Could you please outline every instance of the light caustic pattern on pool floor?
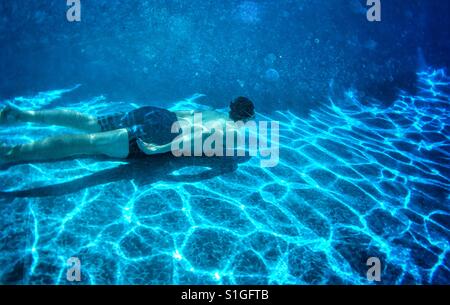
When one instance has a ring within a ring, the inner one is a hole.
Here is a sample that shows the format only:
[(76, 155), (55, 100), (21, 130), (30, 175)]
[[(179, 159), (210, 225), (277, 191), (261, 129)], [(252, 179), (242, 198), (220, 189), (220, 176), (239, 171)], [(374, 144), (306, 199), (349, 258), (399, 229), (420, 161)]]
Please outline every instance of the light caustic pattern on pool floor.
[[(346, 102), (332, 102), (303, 118), (284, 112), (275, 113), (270, 119), (280, 120), (280, 164), (273, 168), (261, 168), (258, 158), (245, 159), (175, 158), (167, 156), (125, 162), (99, 159), (68, 160), (54, 163), (14, 166), (0, 172), (2, 195), (0, 230), (0, 278), (2, 283), (50, 283), (66, 284), (67, 258), (75, 256), (81, 259), (82, 283), (109, 284), (216, 284), (227, 283), (274, 284), (365, 283), (368, 257), (379, 257), (382, 263), (381, 283), (449, 283), (449, 265), (449, 80), (442, 71), (419, 74), (419, 92), (413, 96), (403, 93), (393, 105), (386, 108), (362, 105), (349, 91)], [(1, 128), (1, 141), (22, 142), (31, 138), (68, 130), (27, 125), (25, 130), (21, 127)], [(52, 91), (30, 98), (16, 98), (13, 102), (23, 107), (50, 107), (65, 91)], [(112, 110), (103, 96), (69, 105), (73, 109), (98, 113)], [(174, 106), (180, 108), (196, 104), (193, 98)], [(117, 109), (129, 109), (138, 105), (116, 104)]]

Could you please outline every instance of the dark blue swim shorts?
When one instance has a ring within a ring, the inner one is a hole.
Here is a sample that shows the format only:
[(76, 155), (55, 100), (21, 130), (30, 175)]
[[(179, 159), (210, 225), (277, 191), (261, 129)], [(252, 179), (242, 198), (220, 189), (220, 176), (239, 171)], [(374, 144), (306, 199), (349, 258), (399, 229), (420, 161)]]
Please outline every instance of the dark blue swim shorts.
[(177, 117), (175, 113), (161, 108), (150, 106), (145, 106), (126, 113), (119, 113), (98, 117), (98, 121), (102, 131), (109, 131), (119, 129), (126, 128), (128, 132), (129, 144), (129, 157), (139, 156), (144, 154), (139, 148), (137, 144), (137, 139), (139, 138), (148, 143), (152, 143), (158, 145), (163, 145), (171, 142), (178, 134), (171, 133), (172, 124), (177, 121)]

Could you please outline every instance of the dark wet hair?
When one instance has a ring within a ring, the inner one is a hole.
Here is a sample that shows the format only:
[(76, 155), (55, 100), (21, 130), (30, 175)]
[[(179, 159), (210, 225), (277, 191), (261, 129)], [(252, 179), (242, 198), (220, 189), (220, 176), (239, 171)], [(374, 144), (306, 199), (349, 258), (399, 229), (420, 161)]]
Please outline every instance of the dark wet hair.
[(234, 121), (240, 121), (240, 120), (244, 121), (250, 119), (255, 116), (254, 106), (253, 102), (249, 99), (241, 96), (233, 100), (230, 104), (230, 110), (229, 114), (230, 118)]

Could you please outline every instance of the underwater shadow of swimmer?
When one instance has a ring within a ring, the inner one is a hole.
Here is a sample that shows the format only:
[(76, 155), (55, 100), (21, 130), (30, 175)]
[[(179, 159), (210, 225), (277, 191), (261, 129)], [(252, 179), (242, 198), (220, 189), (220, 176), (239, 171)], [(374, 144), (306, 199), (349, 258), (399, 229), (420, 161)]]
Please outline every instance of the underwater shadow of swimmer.
[[(139, 186), (149, 185), (158, 181), (175, 182), (195, 182), (208, 179), (235, 171), (239, 163), (247, 162), (251, 157), (174, 157), (171, 153), (149, 157), (143, 157), (130, 159), (127, 164), (121, 165), (117, 167), (100, 171), (87, 176), (62, 183), (29, 189), (9, 192), (0, 192), (0, 197), (7, 199), (35, 197), (62, 196), (76, 192), (86, 188), (118, 181), (132, 180)], [(180, 169), (193, 166), (209, 168), (208, 170), (195, 174), (184, 174), (174, 175), (173, 172)]]

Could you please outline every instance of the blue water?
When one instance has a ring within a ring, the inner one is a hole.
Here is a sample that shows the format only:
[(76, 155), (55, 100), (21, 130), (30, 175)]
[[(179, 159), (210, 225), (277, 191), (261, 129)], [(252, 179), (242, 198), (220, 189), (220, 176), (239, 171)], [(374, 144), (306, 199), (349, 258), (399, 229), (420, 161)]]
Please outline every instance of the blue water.
[[(278, 284), (365, 283), (367, 257), (377, 256), (383, 261), (383, 283), (447, 283), (449, 278), (448, 250), (449, 224), (449, 99), (450, 79), (443, 70), (419, 73), (419, 93), (415, 95), (401, 94), (391, 107), (364, 106), (349, 91), (342, 107), (332, 100), (303, 119), (290, 112), (277, 112), (269, 119), (281, 121), (280, 164), (272, 168), (261, 168), (257, 157), (237, 159), (159, 157), (128, 161), (86, 159), (70, 160), (53, 163), (14, 166), (0, 173), (2, 193), (1, 216), (1, 248), (2, 283), (66, 283), (67, 258), (73, 256), (81, 258), (84, 283), (103, 284), (231, 284)], [(35, 136), (63, 132), (61, 128), (28, 125), (1, 129), (1, 141), (19, 142)], [(124, 103), (113, 109), (104, 96), (69, 104), (68, 108), (99, 114), (128, 109), (138, 106)], [(19, 106), (39, 108), (61, 97), (66, 90), (55, 90), (13, 100)], [(198, 99), (194, 97), (173, 105), (172, 109), (197, 106)]]
[[(280, 121), (280, 163), (274, 168), (261, 168), (260, 157), (208, 158), (177, 158), (167, 155), (148, 158), (118, 160), (100, 157), (16, 165), (0, 169), (0, 284), (71, 284), (66, 278), (68, 257), (80, 258), (83, 284), (368, 284), (366, 259), (377, 256), (382, 263), (381, 284), (448, 284), (450, 280), (449, 260), (450, 198), (450, 76), (450, 45), (447, 14), (450, 1), (382, 0), (383, 12), (380, 24), (366, 21), (364, 0), (253, 1), (229, 0), (82, 1), (82, 22), (70, 23), (65, 19), (66, 1), (16, 1), (0, 1), (0, 107), (8, 101), (24, 109), (67, 108), (98, 116), (148, 105), (164, 107), (173, 110), (223, 108), (235, 97), (243, 94), (254, 100), (258, 120)], [(57, 134), (78, 132), (60, 127), (25, 124), (0, 127), (0, 143), (18, 144)]]

